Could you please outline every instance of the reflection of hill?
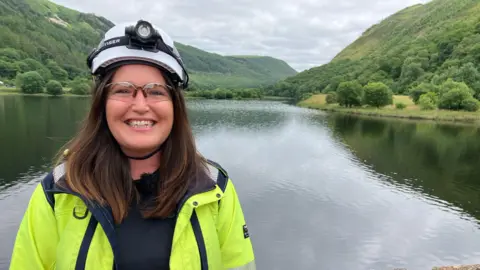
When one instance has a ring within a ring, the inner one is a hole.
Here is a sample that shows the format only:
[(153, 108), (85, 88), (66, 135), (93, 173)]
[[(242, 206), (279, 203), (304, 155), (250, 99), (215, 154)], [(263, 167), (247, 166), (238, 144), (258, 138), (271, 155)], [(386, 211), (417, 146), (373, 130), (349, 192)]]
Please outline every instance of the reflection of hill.
[(0, 119), (0, 159), (3, 163), (0, 178), (0, 186), (13, 184), (6, 181), (15, 181), (19, 175), (31, 170), (34, 171), (42, 170), (42, 166), (50, 162), (53, 156), (60, 146), (68, 140), (76, 130), (78, 123), (84, 115), (87, 107), (88, 99), (73, 98), (65, 97), (60, 98), (48, 97), (4, 96), (2, 98), (6, 113)]
[(335, 132), (351, 149), (364, 162), (373, 166), (376, 171), (390, 176), (395, 183), (406, 185), (427, 194), (449, 202), (463, 209), (476, 218), (480, 220), (480, 198), (477, 194), (480, 190), (480, 158), (480, 128), (473, 127), (441, 125), (424, 122), (420, 123), (396, 121), (388, 121), (381, 119), (368, 119), (339, 115), (331, 118), (329, 124)]
[(188, 102), (189, 117), (195, 131), (200, 132), (206, 131), (211, 132), (211, 128), (218, 128), (251, 129), (255, 130), (272, 128), (282, 124), (287, 120), (296, 117), (293, 115), (303, 113), (307, 115), (306, 111), (299, 108), (284, 106), (280, 103), (265, 101), (234, 101), (223, 101), (205, 100), (197, 101), (193, 100)]

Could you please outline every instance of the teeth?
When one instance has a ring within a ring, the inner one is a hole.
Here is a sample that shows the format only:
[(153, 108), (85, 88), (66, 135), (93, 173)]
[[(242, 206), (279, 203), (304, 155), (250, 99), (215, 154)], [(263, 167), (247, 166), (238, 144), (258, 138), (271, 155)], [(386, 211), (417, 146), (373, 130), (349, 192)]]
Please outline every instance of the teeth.
[(149, 127), (153, 125), (153, 121), (130, 121), (129, 120), (128, 125), (135, 127)]

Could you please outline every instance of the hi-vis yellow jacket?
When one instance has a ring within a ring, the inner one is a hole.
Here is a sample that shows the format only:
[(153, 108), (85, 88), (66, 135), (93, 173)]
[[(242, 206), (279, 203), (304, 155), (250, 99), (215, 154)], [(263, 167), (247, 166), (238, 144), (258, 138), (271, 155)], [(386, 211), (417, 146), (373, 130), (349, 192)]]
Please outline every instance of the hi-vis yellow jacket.
[[(64, 180), (64, 164), (58, 166), (42, 180), (33, 193), (18, 232), (14, 247), (10, 266), (11, 270), (57, 269), (64, 270), (70, 269), (121, 270), (115, 263), (116, 245), (115, 229), (112, 215), (108, 209), (97, 204), (84, 201), (80, 195), (60, 187), (57, 183)], [(225, 171), (217, 164), (210, 160), (209, 167), (212, 184), (194, 193), (187, 194), (178, 209), (170, 259), (170, 270), (178, 270), (255, 269), (254, 253), (242, 210), (234, 186)]]

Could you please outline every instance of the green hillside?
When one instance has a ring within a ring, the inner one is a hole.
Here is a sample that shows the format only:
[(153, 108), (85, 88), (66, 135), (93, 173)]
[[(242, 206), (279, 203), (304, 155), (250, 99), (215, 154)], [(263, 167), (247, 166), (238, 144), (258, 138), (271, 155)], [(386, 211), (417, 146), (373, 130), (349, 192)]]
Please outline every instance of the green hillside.
[[(97, 46), (103, 33), (114, 25), (108, 19), (91, 14), (86, 14), (58, 5), (47, 0), (0, 0), (0, 66), (0, 80), (11, 85), (15, 84), (17, 74), (33, 71), (37, 71), (45, 81), (52, 79), (60, 81), (64, 86), (76, 78), (88, 78), (88, 71), (86, 67), (86, 57), (93, 47)], [(258, 87), (266, 84), (270, 84), (297, 73), (283, 61), (268, 57), (232, 57), (209, 53), (193, 47), (177, 43), (179, 50), (191, 75), (193, 88), (201, 89)]]
[[(466, 95), (472, 95), (476, 98), (480, 98), (480, 75), (477, 68), (480, 62), (480, 2), (475, 0), (434, 0), (426, 4), (414, 5), (398, 12), (366, 30), (357, 40), (348, 46), (335, 57), (330, 63), (304, 71), (281, 82), (270, 88), (268, 93), (304, 99), (311, 93), (320, 93), (335, 92), (340, 84), (350, 81), (356, 81), (364, 86), (371, 82), (380, 82), (386, 85), (396, 94), (408, 94), (417, 95), (428, 92), (434, 92), (441, 101), (445, 90), (452, 89), (443, 84), (450, 79), (458, 83), (454, 88), (468, 89), (469, 93), (462, 93)], [(463, 82), (469, 87), (464, 88)]]
[(223, 56), (218, 54), (206, 52), (197, 48), (179, 43), (175, 43), (190, 73), (195, 86), (204, 89), (213, 89), (218, 87), (229, 88), (240, 88), (257, 87), (261, 85), (265, 85), (272, 84), (282, 79), (296, 74), (297, 72), (282, 60), (269, 57), (257, 56), (246, 56), (242, 57), (236, 56)]

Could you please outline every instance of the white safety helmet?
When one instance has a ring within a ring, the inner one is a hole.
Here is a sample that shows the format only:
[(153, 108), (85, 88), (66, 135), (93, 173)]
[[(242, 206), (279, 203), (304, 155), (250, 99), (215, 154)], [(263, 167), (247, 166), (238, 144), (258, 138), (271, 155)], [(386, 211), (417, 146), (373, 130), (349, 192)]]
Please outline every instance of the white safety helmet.
[(88, 55), (87, 64), (93, 76), (102, 76), (107, 70), (129, 63), (138, 63), (149, 64), (160, 68), (169, 73), (170, 77), (173, 81), (184, 89), (188, 88), (188, 75), (181, 58), (170, 36), (161, 29), (146, 21), (140, 20), (136, 23), (125, 23), (117, 25), (108, 30), (99, 45)]

